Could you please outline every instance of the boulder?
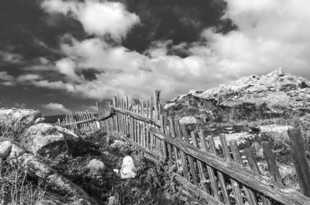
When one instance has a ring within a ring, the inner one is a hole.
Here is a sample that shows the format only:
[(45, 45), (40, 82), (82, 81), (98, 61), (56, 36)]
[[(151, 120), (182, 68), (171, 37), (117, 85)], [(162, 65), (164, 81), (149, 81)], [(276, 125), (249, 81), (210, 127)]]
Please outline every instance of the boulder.
[(30, 153), (27, 152), (17, 145), (12, 143), (11, 150), (6, 160), (9, 164), (16, 165), (16, 164), (27, 172), (28, 175), (42, 179), (46, 183), (50, 190), (54, 191), (58, 193), (62, 193), (65, 196), (67, 196), (67, 200), (71, 202), (69, 204), (77, 203), (76, 204), (90, 205), (97, 204), (85, 191), (75, 184), (63, 176), (53, 169), (39, 158)]
[(124, 179), (135, 178), (136, 176), (136, 167), (135, 167), (133, 158), (130, 156), (128, 155), (123, 158), (123, 159), (121, 168), (120, 173), (122, 179)]
[(119, 199), (118, 201), (117, 197), (113, 196), (110, 196), (108, 199), (108, 205), (118, 205), (119, 203)]
[(193, 116), (185, 116), (183, 117), (179, 120), (180, 124), (197, 124), (199, 121)]
[(4, 159), (9, 155), (11, 150), (12, 144), (10, 141), (4, 141), (0, 142), (0, 159)]
[(57, 205), (60, 203), (53, 202), (55, 201), (47, 200), (40, 200), (36, 201), (34, 205)]
[(209, 122), (232, 122), (245, 121), (264, 120), (274, 118), (280, 118), (291, 119), (295, 116), (299, 118), (310, 112), (310, 82), (306, 79), (277, 70), (265, 75), (246, 76), (234, 81), (200, 92), (196, 91), (192, 91), (187, 94), (178, 97), (168, 102), (168, 106), (164, 106), (165, 110), (169, 115), (173, 115), (180, 119), (186, 116), (192, 116), (198, 119), (197, 123), (204, 122), (204, 119), (200, 119), (202, 115)]
[(78, 141), (79, 137), (71, 131), (67, 129), (57, 126), (49, 124), (44, 123), (40, 123), (31, 126), (19, 137), (19, 141), (25, 149), (35, 154), (43, 149), (49, 147), (47, 148), (52, 149), (57, 152), (57, 147), (60, 147), (67, 146), (70, 141)]
[(40, 112), (35, 110), (29, 109), (18, 109), (14, 108), (8, 109), (4, 108), (0, 108), (0, 127), (2, 135), (8, 134), (6, 136), (13, 137), (9, 135), (12, 134), (20, 133), (26, 128), (36, 123), (42, 119), (41, 116)]
[(105, 169), (105, 164), (101, 161), (97, 159), (94, 159), (90, 160), (86, 166), (86, 168), (92, 176), (93, 175), (99, 175), (103, 173)]

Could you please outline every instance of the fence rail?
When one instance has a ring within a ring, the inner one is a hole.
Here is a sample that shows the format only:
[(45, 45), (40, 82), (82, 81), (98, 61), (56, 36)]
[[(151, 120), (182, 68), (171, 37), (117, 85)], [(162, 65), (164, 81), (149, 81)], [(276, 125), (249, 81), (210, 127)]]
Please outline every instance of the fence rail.
[(162, 114), (158, 90), (149, 100), (138, 100), (129, 103), (128, 98), (113, 98), (112, 103), (106, 101), (103, 105), (98, 104), (98, 110), (102, 117), (92, 118), (77, 122), (76, 124), (92, 123), (97, 120), (100, 120), (100, 127), (110, 133), (120, 135), (156, 160), (166, 162), (176, 166), (175, 173), (175, 178), (184, 188), (183, 192), (190, 193), (202, 204), (235, 205), (267, 205), (272, 204), (295, 205), (303, 205), (310, 204), (309, 191), (310, 179), (309, 172), (309, 168), (303, 147), (303, 138), (298, 128), (294, 128), (287, 133), (293, 141), (293, 156), (300, 185), (301, 191), (305, 194), (284, 187), (270, 143), (266, 141), (262, 143), (264, 157), (263, 161), (266, 165), (266, 169), (263, 174), (261, 168), (258, 164), (257, 159), (253, 146), (240, 149), (235, 141), (227, 141), (226, 137), (220, 134), (215, 136), (210, 135), (210, 131), (205, 128), (201, 128), (198, 130), (189, 130), (186, 126), (172, 117), (168, 117)]

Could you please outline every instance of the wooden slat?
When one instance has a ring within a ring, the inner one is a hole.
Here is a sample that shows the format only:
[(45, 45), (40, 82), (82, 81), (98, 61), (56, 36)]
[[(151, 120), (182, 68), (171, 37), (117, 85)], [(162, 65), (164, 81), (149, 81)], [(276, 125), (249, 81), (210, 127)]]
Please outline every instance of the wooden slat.
[(189, 163), (189, 170), (191, 174), (191, 177), (193, 184), (198, 185), (197, 171), (196, 168), (195, 163), (195, 159), (190, 155), (186, 155), (187, 159)]
[(152, 120), (145, 117), (141, 116), (138, 114), (131, 111), (123, 110), (119, 108), (115, 107), (110, 108), (115, 112), (126, 115), (128, 115), (136, 119), (137, 120), (142, 121), (146, 123), (151, 124), (157, 127), (159, 127), (161, 126)]
[(241, 190), (240, 190), (238, 182), (232, 179), (231, 181), (234, 194), (234, 197), (236, 201), (236, 205), (243, 205), (243, 202)]
[(197, 198), (205, 198), (207, 203), (203, 203), (206, 205), (225, 205), (222, 202), (216, 199), (210, 195), (208, 194), (203, 190), (198, 187), (193, 185), (190, 183), (184, 178), (176, 174), (174, 174), (174, 177), (179, 183), (181, 185), (186, 189), (191, 191)]
[(259, 168), (257, 164), (255, 153), (255, 152), (252, 146), (249, 147), (245, 149), (245, 153), (247, 158), (248, 163), (252, 171), (253, 170), (256, 174), (260, 174), (260, 172)]
[[(207, 169), (211, 184), (211, 188), (213, 192), (214, 196), (217, 200), (220, 200), (219, 191), (218, 185), (214, 170), (211, 166), (207, 166)], [(209, 145), (208, 150), (211, 153), (215, 155), (216, 155), (216, 150), (213, 138), (212, 136), (209, 136), (207, 139)]]
[(243, 166), (243, 164), (240, 154), (236, 140), (232, 140), (231, 142), (230, 140), (230, 146), (233, 156), (234, 161), (238, 163), (242, 166)]
[(288, 134), (291, 140), (292, 152), (292, 154), (296, 170), (297, 175), (299, 182), (300, 187), (302, 191), (306, 196), (310, 196), (310, 170), (308, 162), (306, 157), (305, 150), (305, 143), (299, 126), (296, 122), (296, 128), (293, 128), (288, 130)]
[(243, 186), (246, 197), (249, 205), (258, 205), (258, 203), (255, 195), (253, 191), (247, 187)]
[[(165, 140), (170, 143), (175, 145), (188, 154), (204, 162), (208, 165), (224, 173), (234, 179), (251, 188), (260, 192), (269, 197), (281, 203), (288, 205), (305, 205), (309, 203), (310, 198), (307, 197), (295, 191), (291, 190), (284, 190), (279, 188), (273, 183), (267, 180), (263, 176), (253, 174), (253, 173), (243, 169), (240, 169), (238, 165), (233, 162), (228, 163), (215, 156), (207, 152), (203, 152), (192, 146), (184, 142), (177, 139), (173, 139), (168, 136), (164, 136)], [(151, 129), (151, 132), (156, 135), (164, 135), (158, 131), (154, 129)]]
[[(199, 174), (200, 176), (200, 184), (203, 189), (203, 190), (207, 190), (207, 187), (205, 186), (206, 178), (203, 168), (202, 162), (198, 160), (197, 161)], [(196, 137), (196, 135), (193, 131), (191, 134), (193, 142), (193, 145), (199, 149)]]
[[(227, 189), (223, 174), (219, 171), (217, 171), (217, 172), (219, 179), (221, 187), (221, 190), (223, 194), (223, 199), (224, 197), (225, 204), (230, 204), (230, 200), (227, 191)], [(229, 163), (232, 159), (230, 153), (225, 136), (226, 135), (220, 135), (220, 139), (223, 153), (225, 160), (227, 160)], [(234, 182), (233, 180), (232, 183)]]
[(226, 187), (226, 185), (224, 177), (222, 173), (218, 171), (218, 175), (221, 187), (221, 189), (223, 196), (225, 205), (230, 205), (231, 203), (230, 204), (230, 200)]
[(278, 167), (276, 163), (276, 160), (274, 155), (272, 151), (272, 146), (271, 142), (262, 142), (263, 150), (264, 155), (268, 165), (269, 171), (274, 180), (280, 185), (282, 184), (281, 182), (281, 178)]

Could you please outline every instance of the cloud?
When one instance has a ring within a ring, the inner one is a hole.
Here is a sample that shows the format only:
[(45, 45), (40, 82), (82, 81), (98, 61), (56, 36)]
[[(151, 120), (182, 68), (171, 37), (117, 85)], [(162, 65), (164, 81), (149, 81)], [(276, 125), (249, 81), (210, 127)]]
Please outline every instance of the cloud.
[(306, 8), (310, 5), (309, 1), (301, 0), (290, 1), (292, 0), (279, 1), (255, 0), (250, 2), (238, 0), (227, 1), (228, 7), (225, 17), (231, 19), (238, 26), (238, 30), (229, 32), (228, 34), (223, 34), (215, 33), (212, 29), (208, 29), (201, 35), (210, 42), (209, 46), (217, 60), (215, 66), (221, 64), (225, 66), (227, 71), (232, 75), (238, 76), (247, 74), (267, 72), (278, 67), (283, 67), (286, 71), (302, 75), (309, 74), (308, 70), (310, 61), (310, 29), (304, 25), (309, 25), (310, 21), (310, 14)]
[[(285, 71), (301, 75), (309, 75), (310, 55), (310, 30), (307, 26), (310, 22), (310, 15), (306, 8), (309, 3), (305, 0), (286, 1), (279, 1), (255, 0), (250, 2), (238, 0), (229, 0), (227, 4), (227, 9), (222, 18), (229, 18), (238, 26), (238, 30), (231, 31), (227, 33), (218, 33), (216, 28), (207, 28), (200, 34), (201, 40), (197, 42), (174, 44), (174, 40), (156, 41), (143, 53), (131, 50), (122, 45), (113, 45), (103, 39), (100, 32), (94, 32), (95, 36), (90, 37), (83, 40), (78, 40), (71, 36), (67, 36), (61, 43), (60, 47), (66, 58), (60, 60), (66, 66), (57, 66), (60, 72), (71, 78), (75, 78), (78, 71), (90, 68), (97, 70), (96, 77), (90, 81), (83, 79), (76, 81), (64, 81), (34, 80), (33, 84), (40, 87), (63, 90), (87, 98), (100, 99), (117, 94), (122, 94), (131, 96), (140, 95), (146, 96), (151, 94), (154, 89), (161, 89), (167, 98), (187, 91), (191, 89), (205, 89), (220, 83), (224, 83), (242, 76), (269, 72), (279, 67), (283, 67)], [(82, 4), (78, 7), (73, 6), (71, 1), (66, 2), (58, 1), (64, 3), (69, 8), (54, 6), (56, 10), (66, 9), (62, 13), (74, 12), (78, 14), (92, 2)], [(181, 57), (172, 53), (176, 51), (186, 53), (186, 57)], [(116, 29), (117, 33), (124, 37), (127, 32), (121, 32)], [(81, 23), (85, 22), (79, 17)], [(100, 4), (105, 5), (107, 1)], [(102, 30), (109, 33), (110, 31)]]
[(47, 11), (51, 13), (62, 13), (68, 15), (70, 15), (80, 21), (84, 29), (87, 33), (92, 34), (103, 36), (108, 34), (115, 40), (119, 41), (126, 36), (128, 32), (132, 27), (140, 22), (139, 18), (136, 14), (128, 12), (123, 4), (118, 2), (112, 2), (95, 0), (91, 1), (85, 1), (84, 3), (80, 3), (72, 1), (54, 0), (46, 0), (42, 3), (42, 7)]
[(1, 62), (4, 62), (16, 64), (22, 63), (24, 59), (23, 58), (20, 54), (10, 52), (6, 51), (0, 50), (0, 56)]
[(71, 80), (78, 81), (80, 80), (80, 77), (75, 73), (76, 65), (74, 61), (69, 58), (62, 58), (56, 62), (56, 67), (58, 71), (66, 76)]
[(18, 80), (16, 81), (22, 83), (27, 82), (31, 82), (37, 80), (38, 80), (42, 77), (40, 75), (36, 74), (26, 74), (18, 76), (16, 80)]
[(5, 71), (0, 71), (0, 83), (1, 85), (10, 86), (15, 85), (15, 77), (9, 74)]
[(58, 112), (67, 113), (71, 112), (71, 110), (67, 108), (62, 104), (53, 102), (43, 105), (42, 106), (42, 107), (51, 111)]

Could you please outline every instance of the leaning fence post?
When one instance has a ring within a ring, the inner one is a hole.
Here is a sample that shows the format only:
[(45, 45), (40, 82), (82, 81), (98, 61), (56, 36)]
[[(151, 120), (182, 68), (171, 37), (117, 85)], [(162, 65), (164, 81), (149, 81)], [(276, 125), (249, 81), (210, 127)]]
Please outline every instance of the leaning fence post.
[(288, 130), (288, 134), (291, 140), (291, 144), (292, 144), (291, 148), (294, 162), (301, 190), (306, 196), (310, 196), (310, 171), (305, 152), (304, 141), (299, 125), (298, 127), (292, 128)]
[(155, 122), (157, 122), (161, 119), (159, 119), (160, 109), (160, 92), (159, 90), (155, 90), (154, 95), (154, 102), (155, 100), (154, 105), (154, 112)]

